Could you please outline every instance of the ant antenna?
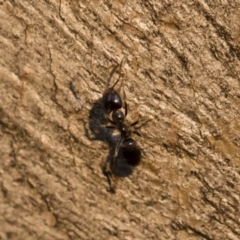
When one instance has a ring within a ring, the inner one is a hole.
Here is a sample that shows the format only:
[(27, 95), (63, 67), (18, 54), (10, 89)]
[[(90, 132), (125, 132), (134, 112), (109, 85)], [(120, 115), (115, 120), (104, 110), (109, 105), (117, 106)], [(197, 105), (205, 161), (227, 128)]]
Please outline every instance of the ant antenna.
[[(110, 81), (113, 75), (116, 71), (119, 65), (117, 63), (117, 66), (116, 64), (114, 68), (113, 68), (107, 81), (106, 89), (109, 88)], [(115, 82), (114, 87), (116, 84)]]
[(119, 79), (117, 79), (117, 80), (111, 88), (112, 90), (115, 86), (119, 81)]
[[(117, 68), (119, 68), (121, 72), (123, 61), (124, 61), (126, 57), (123, 57), (120, 63), (120, 64), (115, 65), (111, 72), (109, 77), (107, 81), (106, 89), (110, 87), (109, 86), (111, 79), (114, 73), (116, 72)], [(109, 88), (113, 88), (114, 88), (117, 83), (119, 82), (120, 77), (120, 75), (118, 79), (113, 86)]]
[[(123, 76), (121, 83), (121, 87), (123, 90), (122, 89), (123, 93), (123, 98), (124, 104), (125, 114), (125, 118), (127, 116), (128, 112), (128, 107), (126, 97), (125, 87), (124, 80), (125, 79)], [(121, 69), (123, 61), (127, 58), (125, 57), (124, 56), (120, 64), (120, 69)]]

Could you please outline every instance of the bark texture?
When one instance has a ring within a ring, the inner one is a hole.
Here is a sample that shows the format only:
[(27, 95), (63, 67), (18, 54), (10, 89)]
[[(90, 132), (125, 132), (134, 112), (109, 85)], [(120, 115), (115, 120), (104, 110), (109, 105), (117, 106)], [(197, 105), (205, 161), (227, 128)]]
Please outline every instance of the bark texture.
[[(168, 239), (215, 240), (226, 239), (235, 240), (240, 239), (240, 54), (240, 1), (205, 0), (138, 0), (102, 0), (88, 1), (84, 0), (54, 1), (0, 0), (0, 198), (0, 239), (55, 239), (59, 240), (80, 239), (125, 239)], [(123, 60), (122, 68), (117, 70), (112, 77), (110, 85), (119, 78), (123, 79), (129, 110), (127, 118), (129, 124), (139, 118), (140, 123), (152, 119), (139, 130), (141, 137), (133, 135), (143, 152), (142, 163), (134, 169), (129, 168), (122, 161), (112, 180), (116, 185), (116, 194), (110, 194), (108, 179), (103, 173), (103, 165), (112, 159), (114, 149), (119, 139), (119, 132), (102, 127), (105, 122), (99, 99), (105, 89), (112, 69)]]

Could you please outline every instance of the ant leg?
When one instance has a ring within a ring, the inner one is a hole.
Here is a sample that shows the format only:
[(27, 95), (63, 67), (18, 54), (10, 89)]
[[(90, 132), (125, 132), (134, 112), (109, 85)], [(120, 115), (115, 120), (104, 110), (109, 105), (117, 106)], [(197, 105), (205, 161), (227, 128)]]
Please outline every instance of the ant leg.
[[(130, 124), (130, 126), (134, 126), (138, 124), (139, 122), (139, 120), (136, 120), (136, 121)], [(132, 132), (140, 137), (141, 137), (141, 135), (137, 130), (133, 130)], [(139, 128), (133, 127), (136, 129), (137, 129)]]
[(128, 108), (126, 100), (124, 103), (125, 107), (125, 117), (126, 117), (128, 113)]
[(107, 178), (109, 186), (109, 192), (113, 193), (117, 193), (116, 192), (117, 179), (114, 178), (114, 170), (115, 172), (117, 168), (117, 166), (118, 168), (116, 159), (118, 155), (120, 145), (122, 142), (122, 138), (118, 143), (116, 147), (114, 152), (114, 156), (112, 156), (111, 152), (110, 155), (108, 157), (108, 159), (103, 169), (103, 171)]
[[(149, 119), (147, 120), (140, 125), (135, 127), (135, 129), (138, 129), (142, 127), (148, 123), (149, 122), (153, 120), (151, 119)], [(138, 121), (137, 121), (132, 124), (130, 125), (133, 126), (135, 125), (138, 124)]]
[(111, 165), (111, 161), (109, 158), (103, 167), (103, 173), (107, 178), (108, 183), (109, 187), (109, 192), (114, 193), (116, 193), (115, 186), (112, 174)]
[[(135, 129), (139, 129), (135, 127), (139, 122), (139, 120), (136, 120), (136, 121), (130, 124), (130, 126), (134, 126)], [(140, 137), (141, 137), (141, 135), (137, 130), (133, 130), (132, 132)]]
[(139, 122), (139, 120), (134, 121), (136, 122), (131, 123), (131, 126), (134, 126), (138, 124)]
[(106, 118), (111, 124), (115, 125), (115, 122), (111, 120), (107, 115)]
[(132, 132), (140, 137), (141, 137), (141, 134), (137, 131), (133, 130), (135, 131), (132, 131)]
[(140, 125), (141, 126), (136, 126), (139, 122), (139, 120), (136, 121), (130, 124), (132, 126), (134, 126), (134, 130), (132, 132), (136, 134), (140, 137), (141, 137), (141, 135), (138, 131), (138, 129), (139, 129), (143, 126), (145, 125), (153, 119), (149, 119), (147, 120)]
[(106, 125), (105, 128), (117, 129), (116, 128), (116, 126), (112, 125)]
[[(118, 168), (118, 164), (117, 159), (119, 153), (119, 149), (123, 139), (120, 139), (115, 149), (112, 163), (112, 167), (111, 169), (113, 170), (113, 174), (115, 171), (115, 174)], [(115, 193), (116, 191), (117, 180), (116, 177), (114, 182), (112, 178), (111, 177), (110, 191), (111, 193)], [(111, 172), (112, 174), (112, 171)]]
[(119, 151), (120, 145), (122, 142), (122, 138), (118, 143), (115, 149), (114, 158), (114, 159), (117, 158)]

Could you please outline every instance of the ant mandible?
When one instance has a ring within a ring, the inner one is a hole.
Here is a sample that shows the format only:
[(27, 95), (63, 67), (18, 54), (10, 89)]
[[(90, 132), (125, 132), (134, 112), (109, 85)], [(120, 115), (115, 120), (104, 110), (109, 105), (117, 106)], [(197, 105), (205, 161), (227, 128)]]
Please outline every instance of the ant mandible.
[[(118, 79), (113, 85), (113, 86), (108, 88), (103, 94), (102, 101), (103, 106), (106, 112), (109, 114), (111, 113), (112, 120), (108, 118), (108, 121), (112, 124), (105, 127), (110, 128), (114, 128), (118, 130), (121, 134), (121, 138), (116, 149), (117, 156), (121, 152), (125, 161), (129, 165), (133, 167), (137, 166), (141, 161), (141, 150), (134, 139), (131, 138), (131, 132), (128, 128), (124, 121), (128, 113), (125, 91), (123, 89), (124, 95), (124, 106), (125, 112), (120, 111), (123, 105), (120, 95), (114, 88), (120, 80)], [(133, 123), (130, 125), (132, 126), (136, 125), (139, 122), (137, 121)], [(122, 65), (122, 61), (121, 60), (120, 69)], [(139, 135), (136, 131), (135, 133)]]

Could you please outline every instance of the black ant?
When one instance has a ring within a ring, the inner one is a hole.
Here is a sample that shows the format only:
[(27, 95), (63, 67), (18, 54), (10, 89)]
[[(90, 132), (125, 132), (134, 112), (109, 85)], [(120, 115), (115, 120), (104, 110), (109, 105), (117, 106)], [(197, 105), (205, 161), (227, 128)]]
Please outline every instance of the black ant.
[[(105, 109), (107, 113), (111, 113), (112, 120), (108, 118), (108, 121), (113, 125), (105, 126), (108, 128), (114, 128), (118, 130), (121, 134), (121, 140), (120, 140), (116, 149), (117, 154), (118, 156), (120, 151), (121, 152), (123, 156), (123, 157), (127, 164), (133, 167), (138, 165), (140, 163), (141, 159), (141, 150), (134, 139), (131, 138), (131, 132), (128, 128), (124, 121), (128, 113), (125, 91), (124, 94), (124, 104), (125, 112), (124, 114), (121, 110), (122, 106), (122, 100), (119, 94), (114, 88), (119, 81), (119, 78), (113, 85), (113, 86), (109, 88), (103, 93), (102, 102), (103, 106)], [(137, 121), (133, 123), (130, 125), (132, 126), (136, 125), (139, 122)], [(138, 132), (134, 131), (136, 133), (139, 135)], [(121, 64), (122, 66), (122, 61)]]
[[(132, 132), (141, 135), (136, 131), (131, 131), (130, 128), (138, 123), (138, 121), (136, 121), (129, 126), (125, 124), (125, 119), (128, 113), (128, 109), (126, 101), (126, 95), (124, 89), (123, 80), (121, 86), (123, 85), (124, 101), (122, 99), (119, 93), (115, 88), (119, 81), (119, 78), (115, 83), (104, 92), (101, 99), (101, 105), (98, 99), (93, 107), (90, 112), (90, 128), (97, 138), (94, 139), (104, 139), (102, 135), (106, 133), (101, 126), (104, 126), (104, 128), (113, 128), (119, 131), (121, 136), (119, 141), (116, 147), (111, 150), (108, 159), (103, 167), (103, 171), (106, 175), (108, 179), (110, 187), (110, 191), (114, 193), (115, 189), (112, 184), (113, 182), (111, 178), (112, 174), (126, 176), (132, 173), (132, 168), (138, 165), (141, 161), (141, 150), (137, 143), (131, 136)], [(78, 101), (80, 100), (75, 91), (71, 81), (69, 87), (75, 97)], [(119, 64), (117, 64), (111, 72), (107, 82), (109, 83), (111, 79), (117, 68), (119, 68)], [(120, 171), (120, 167), (124, 165), (124, 172)], [(123, 159), (123, 162), (119, 162), (118, 159)], [(96, 119), (100, 124), (95, 124)], [(120, 69), (122, 65), (123, 59), (120, 64)], [(108, 139), (107, 141), (110, 145), (111, 142)], [(111, 124), (106, 125), (106, 121)], [(121, 109), (124, 108), (124, 111)], [(140, 128), (140, 126), (136, 128)]]

